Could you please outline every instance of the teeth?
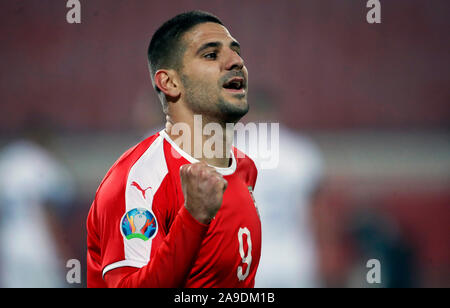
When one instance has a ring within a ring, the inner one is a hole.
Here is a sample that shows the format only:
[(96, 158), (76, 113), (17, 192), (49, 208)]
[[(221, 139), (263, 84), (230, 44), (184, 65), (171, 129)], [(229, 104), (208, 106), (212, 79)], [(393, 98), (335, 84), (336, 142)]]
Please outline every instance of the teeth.
[(225, 88), (240, 89), (244, 86), (243, 85), (242, 81), (232, 81), (224, 85)]
[(238, 81), (233, 81), (225, 86), (228, 88), (239, 89), (242, 87), (242, 83)]

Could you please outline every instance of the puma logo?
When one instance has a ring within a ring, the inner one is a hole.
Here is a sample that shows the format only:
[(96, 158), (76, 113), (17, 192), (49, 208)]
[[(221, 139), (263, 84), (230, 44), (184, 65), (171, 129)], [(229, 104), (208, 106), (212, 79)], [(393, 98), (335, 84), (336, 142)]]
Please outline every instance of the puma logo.
[(146, 196), (145, 195), (147, 190), (152, 188), (150, 187), (144, 189), (142, 188), (141, 187), (137, 182), (134, 181), (130, 184), (135, 187), (140, 191), (141, 191), (142, 194), (144, 199), (146, 199)]

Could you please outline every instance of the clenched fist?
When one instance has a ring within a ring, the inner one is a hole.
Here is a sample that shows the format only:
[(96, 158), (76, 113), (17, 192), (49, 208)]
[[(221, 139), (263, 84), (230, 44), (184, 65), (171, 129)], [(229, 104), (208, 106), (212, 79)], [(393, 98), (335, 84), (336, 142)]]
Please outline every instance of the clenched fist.
[(185, 207), (196, 220), (204, 224), (209, 224), (220, 208), (222, 203), (223, 195), (227, 186), (227, 181), (212, 167), (203, 162), (184, 165), (180, 168), (181, 183), (185, 201)]

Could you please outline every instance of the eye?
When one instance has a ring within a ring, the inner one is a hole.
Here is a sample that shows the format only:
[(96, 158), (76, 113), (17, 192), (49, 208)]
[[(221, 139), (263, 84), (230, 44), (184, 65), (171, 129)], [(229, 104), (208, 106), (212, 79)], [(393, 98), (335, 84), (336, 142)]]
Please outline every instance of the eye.
[(210, 52), (206, 54), (205, 53), (204, 58), (209, 59), (216, 59), (217, 57), (217, 53), (215, 52)]

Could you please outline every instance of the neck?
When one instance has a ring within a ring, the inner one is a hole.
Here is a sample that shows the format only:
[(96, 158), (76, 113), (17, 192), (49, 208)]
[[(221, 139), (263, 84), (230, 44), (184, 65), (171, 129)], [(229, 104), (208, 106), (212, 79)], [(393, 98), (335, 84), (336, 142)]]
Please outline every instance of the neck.
[(231, 162), (231, 150), (234, 134), (234, 126), (223, 123), (219, 123), (205, 116), (184, 112), (182, 117), (178, 117), (174, 114), (166, 116), (166, 132), (169, 136), (180, 148), (191, 156), (212, 166), (223, 168), (229, 167)]

